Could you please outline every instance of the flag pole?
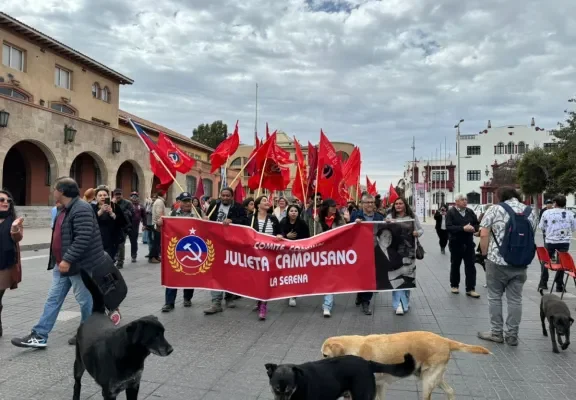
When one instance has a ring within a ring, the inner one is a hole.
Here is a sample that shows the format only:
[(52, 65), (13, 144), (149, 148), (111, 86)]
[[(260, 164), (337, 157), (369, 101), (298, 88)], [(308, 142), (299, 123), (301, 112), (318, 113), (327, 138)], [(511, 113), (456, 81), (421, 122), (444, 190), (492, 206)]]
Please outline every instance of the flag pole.
[[(306, 195), (304, 188), (304, 184), (303, 180), (302, 173), (299, 163), (297, 163), (297, 167), (298, 173), (300, 177), (302, 190), (302, 193), (305, 197)], [(303, 199), (303, 203), (305, 206), (306, 202), (306, 199)], [(305, 208), (306, 210), (306, 207)]]
[(244, 163), (236, 176), (230, 184), (229, 187), (232, 187), (235, 182), (239, 179), (247, 166), (253, 159), (256, 155), (257, 152), (255, 152), (248, 160), (248, 161)]
[[(260, 197), (265, 170), (268, 158), (268, 153), (265, 158), (261, 174), (257, 193), (256, 198)], [(253, 227), (255, 217), (258, 212), (258, 210), (254, 210), (250, 226)]]
[[(315, 188), (316, 194), (318, 191), (319, 174), (320, 162), (320, 157), (319, 159), (321, 152), (321, 140), (320, 140), (318, 145), (317, 158), (316, 176), (315, 183)], [(315, 220), (317, 213), (317, 207), (316, 196), (314, 193), (314, 203), (313, 216), (312, 220), (314, 225), (313, 234), (315, 237), (316, 233), (316, 225)]]

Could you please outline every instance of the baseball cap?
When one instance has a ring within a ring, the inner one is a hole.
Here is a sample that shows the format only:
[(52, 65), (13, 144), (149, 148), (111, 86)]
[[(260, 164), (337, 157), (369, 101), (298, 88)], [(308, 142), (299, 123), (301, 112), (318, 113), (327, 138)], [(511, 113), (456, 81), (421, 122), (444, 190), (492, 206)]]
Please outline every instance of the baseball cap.
[(139, 197), (139, 193), (136, 191), (132, 191), (130, 195), (132, 197)]
[(121, 194), (123, 193), (122, 189), (118, 188), (116, 188), (113, 192), (113, 194)]
[(192, 198), (191, 194), (188, 192), (182, 192), (178, 197), (178, 198), (180, 201), (191, 200)]
[(549, 199), (545, 201), (545, 204), (553, 204), (553, 201), (550, 199)]

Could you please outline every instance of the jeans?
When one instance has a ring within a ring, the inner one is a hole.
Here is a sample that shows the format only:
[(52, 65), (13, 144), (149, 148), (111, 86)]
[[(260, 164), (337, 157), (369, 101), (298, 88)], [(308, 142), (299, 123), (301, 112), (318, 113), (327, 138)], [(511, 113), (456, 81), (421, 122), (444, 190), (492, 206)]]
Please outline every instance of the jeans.
[[(554, 260), (556, 256), (555, 252), (568, 252), (570, 243), (551, 243), (545, 245), (548, 252), (550, 259)], [(562, 289), (564, 285), (563, 279), (564, 277), (564, 271), (556, 271), (554, 280), (556, 284), (556, 289)], [(548, 269), (542, 266), (541, 269), (541, 273), (540, 286), (547, 286), (548, 281), (549, 277), (549, 273)]]
[[(522, 295), (523, 287), (527, 279), (527, 268), (509, 266), (496, 264), (486, 259), (486, 271), (487, 297), (489, 305), (489, 312), (492, 334), (498, 336), (503, 336), (503, 332), (507, 336), (517, 338), (522, 315)], [(507, 305), (506, 331), (504, 331), (503, 322), (503, 308), (502, 299), (504, 291), (506, 293)]]
[(144, 244), (148, 244), (149, 240), (149, 234), (148, 230), (143, 230), (142, 235), (142, 243)]
[(323, 309), (326, 310), (331, 311), (333, 307), (334, 301), (334, 295), (332, 294), (327, 294), (324, 296), (323, 305)]
[(129, 236), (131, 252), (131, 256), (132, 260), (137, 258), (138, 248), (138, 243), (139, 231), (138, 227), (134, 227), (129, 235)]
[[(166, 288), (165, 295), (165, 304), (175, 305), (174, 304), (177, 296), (178, 289), (170, 288)], [(183, 293), (184, 300), (191, 300), (193, 296), (194, 292), (194, 289), (183, 289), (184, 295)]]
[(411, 292), (410, 290), (397, 290), (392, 292), (392, 306), (395, 311), (401, 303), (402, 304), (403, 310), (404, 312), (408, 312), (409, 308), (409, 303)]
[(476, 279), (475, 252), (475, 243), (471, 241), (467, 243), (456, 241), (450, 241), (449, 248), (451, 254), (450, 285), (453, 288), (458, 288), (460, 283), (460, 269), (462, 261), (464, 261), (465, 278), (466, 292), (475, 291)]
[(64, 277), (60, 274), (57, 264), (53, 270), (53, 277), (52, 282), (44, 308), (43, 312), (38, 322), (32, 329), (35, 334), (47, 340), (49, 335), (55, 324), (59, 313), (69, 291), (72, 288), (75, 297), (81, 309), (81, 322), (83, 322), (92, 314), (92, 296), (83, 283), (80, 274)]
[(148, 256), (149, 258), (153, 250), (153, 233), (154, 231), (153, 226), (147, 226), (147, 231), (146, 229), (148, 240), (148, 250), (149, 254)]
[(213, 303), (221, 304), (223, 300), (229, 301), (232, 300), (233, 296), (231, 293), (220, 291), (211, 291), (211, 298)]

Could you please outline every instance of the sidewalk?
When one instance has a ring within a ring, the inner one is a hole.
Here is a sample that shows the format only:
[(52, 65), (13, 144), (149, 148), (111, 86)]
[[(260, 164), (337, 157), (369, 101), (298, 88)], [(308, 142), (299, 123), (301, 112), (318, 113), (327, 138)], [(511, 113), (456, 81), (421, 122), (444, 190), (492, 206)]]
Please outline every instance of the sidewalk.
[(20, 243), (20, 247), (21, 251), (39, 250), (49, 248), (51, 239), (52, 229), (50, 228), (24, 228), (24, 235), (23, 239)]

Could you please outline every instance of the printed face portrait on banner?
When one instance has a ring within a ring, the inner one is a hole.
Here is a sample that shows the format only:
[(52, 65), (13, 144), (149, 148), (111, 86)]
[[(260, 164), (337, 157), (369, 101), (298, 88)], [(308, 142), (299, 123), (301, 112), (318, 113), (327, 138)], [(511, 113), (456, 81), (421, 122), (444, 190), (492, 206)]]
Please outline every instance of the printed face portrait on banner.
[(414, 221), (404, 221), (402, 222), (387, 222), (379, 224), (375, 224), (375, 245), (374, 250), (375, 254), (376, 286), (377, 290), (410, 289), (415, 287), (415, 274), (416, 268), (415, 259), (415, 240), (412, 234), (414, 230)]

